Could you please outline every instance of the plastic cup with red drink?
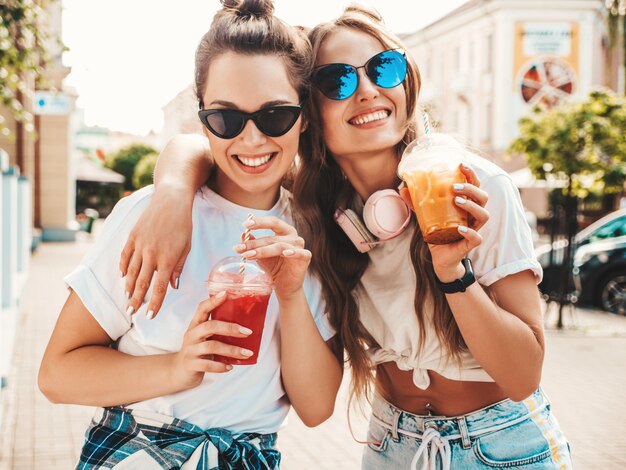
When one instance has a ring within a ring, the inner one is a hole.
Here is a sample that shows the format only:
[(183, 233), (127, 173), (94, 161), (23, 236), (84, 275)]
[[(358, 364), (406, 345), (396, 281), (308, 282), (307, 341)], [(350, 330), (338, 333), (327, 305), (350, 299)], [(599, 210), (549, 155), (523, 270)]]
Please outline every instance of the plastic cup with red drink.
[(226, 364), (243, 365), (257, 364), (269, 299), (272, 292), (272, 278), (254, 261), (248, 260), (244, 263), (240, 257), (233, 256), (222, 259), (214, 266), (209, 275), (208, 288), (210, 294), (215, 294), (226, 291), (226, 300), (213, 310), (211, 314), (211, 319), (235, 323), (250, 329), (252, 333), (244, 338), (217, 335), (211, 336), (213, 340), (247, 349), (254, 353), (250, 358), (240, 359), (218, 355), (214, 355), (213, 359)]

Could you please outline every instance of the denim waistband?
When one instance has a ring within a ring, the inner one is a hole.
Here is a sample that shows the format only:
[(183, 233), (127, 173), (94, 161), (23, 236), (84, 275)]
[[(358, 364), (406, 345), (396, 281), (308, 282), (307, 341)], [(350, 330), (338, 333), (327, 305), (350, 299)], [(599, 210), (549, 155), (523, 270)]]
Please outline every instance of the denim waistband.
[(507, 399), (484, 408), (467, 414), (453, 417), (422, 415), (413, 414), (402, 410), (389, 403), (379, 395), (375, 395), (372, 405), (372, 419), (390, 430), (395, 440), (398, 433), (421, 439), (425, 432), (432, 429), (447, 440), (474, 437), (508, 427), (529, 418), (540, 412), (550, 404), (540, 387), (530, 396), (521, 402), (517, 402)]

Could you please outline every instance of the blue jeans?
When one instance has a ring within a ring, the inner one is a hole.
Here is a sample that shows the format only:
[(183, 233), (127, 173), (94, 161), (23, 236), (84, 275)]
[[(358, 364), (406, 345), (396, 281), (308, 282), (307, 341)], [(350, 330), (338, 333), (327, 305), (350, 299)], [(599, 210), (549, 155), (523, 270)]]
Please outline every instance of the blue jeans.
[(443, 417), (411, 414), (398, 409), (377, 395), (374, 399), (368, 434), (369, 443), (364, 451), (362, 466), (363, 470), (454, 469), (516, 468), (531, 469), (573, 469), (568, 444), (555, 419), (550, 412), (550, 405), (543, 391), (539, 389), (522, 402), (514, 402), (508, 399), (474, 412), (458, 417)]

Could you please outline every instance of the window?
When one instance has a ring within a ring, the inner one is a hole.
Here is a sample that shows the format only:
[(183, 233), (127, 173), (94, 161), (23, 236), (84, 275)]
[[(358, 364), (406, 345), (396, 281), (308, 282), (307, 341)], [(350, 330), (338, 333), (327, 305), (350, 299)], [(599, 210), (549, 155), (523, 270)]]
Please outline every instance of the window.
[(618, 237), (626, 235), (626, 217), (621, 217), (609, 222), (596, 230), (596, 231), (592, 233), (590, 237), (591, 241)]

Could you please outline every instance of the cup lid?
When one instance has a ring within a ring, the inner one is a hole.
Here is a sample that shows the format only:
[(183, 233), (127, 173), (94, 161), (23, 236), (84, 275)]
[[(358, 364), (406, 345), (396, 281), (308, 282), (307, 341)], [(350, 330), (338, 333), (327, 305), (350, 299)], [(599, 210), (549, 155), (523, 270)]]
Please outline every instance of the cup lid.
[(409, 144), (404, 151), (398, 166), (398, 175), (402, 178), (404, 171), (410, 171), (415, 168), (415, 165), (418, 161), (425, 162), (431, 159), (441, 160), (441, 155), (437, 153), (432, 153), (418, 154), (418, 152), (429, 149), (446, 151), (446, 158), (440, 163), (450, 164), (465, 157), (465, 149), (456, 139), (446, 134), (436, 133), (431, 133), (420, 136)]
[(417, 150), (436, 146), (439, 147), (446, 147), (460, 150), (464, 150), (463, 146), (454, 138), (449, 135), (440, 133), (431, 133), (422, 135), (410, 143), (404, 151), (403, 153), (403, 157)]
[(253, 260), (247, 260), (243, 263), (241, 257), (234, 256), (224, 258), (214, 265), (209, 275), (208, 284), (210, 290), (231, 290), (252, 291), (256, 292), (260, 291), (264, 292), (271, 291), (273, 282), (271, 277), (258, 263)]

